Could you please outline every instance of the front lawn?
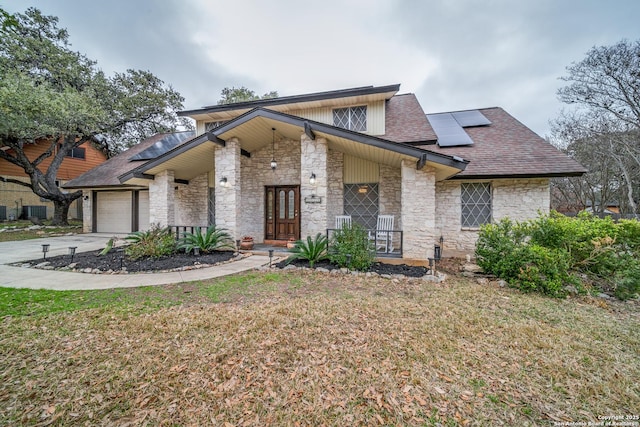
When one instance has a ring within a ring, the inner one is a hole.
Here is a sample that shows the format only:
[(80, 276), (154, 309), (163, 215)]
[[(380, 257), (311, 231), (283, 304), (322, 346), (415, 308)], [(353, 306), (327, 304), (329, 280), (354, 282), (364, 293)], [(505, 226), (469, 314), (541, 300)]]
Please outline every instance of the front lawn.
[(336, 276), (312, 271), (246, 273), (204, 282), (147, 288), (78, 292), (3, 290), (0, 300), (0, 385), (0, 425), (442, 425), (551, 425), (562, 422), (594, 422), (605, 416), (637, 416), (640, 405), (640, 322), (637, 302), (608, 302), (590, 297), (558, 300), (505, 288), (482, 286), (465, 278), (452, 278), (440, 285), (417, 279), (394, 280), (361, 276)]
[(51, 221), (44, 221), (42, 226), (36, 226), (29, 221), (18, 221), (0, 222), (0, 242), (26, 240), (63, 235), (69, 233), (82, 233), (82, 221), (74, 220), (69, 220), (69, 226), (54, 226), (48, 225)]

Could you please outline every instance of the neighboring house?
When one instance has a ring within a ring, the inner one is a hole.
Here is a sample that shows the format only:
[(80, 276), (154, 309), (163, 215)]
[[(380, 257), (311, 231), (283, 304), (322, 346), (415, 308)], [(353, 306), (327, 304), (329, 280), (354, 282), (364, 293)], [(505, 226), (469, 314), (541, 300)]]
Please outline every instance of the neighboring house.
[[(51, 218), (54, 212), (53, 202), (39, 197), (28, 187), (4, 181), (1, 178), (9, 178), (26, 182), (31, 181), (23, 169), (3, 159), (0, 159), (0, 220), (34, 217), (42, 219)], [(99, 165), (107, 160), (105, 153), (88, 142), (73, 149), (63, 160), (58, 172), (56, 180), (59, 187), (69, 180), (77, 177)], [(50, 146), (50, 141), (42, 141), (24, 145), (24, 152), (29, 159), (33, 160), (46, 151)], [(78, 199), (71, 206), (69, 210), (69, 218), (82, 219), (82, 199)], [(50, 157), (44, 160), (38, 167), (42, 172), (46, 172), (55, 153)], [(10, 151), (9, 147), (1, 147), (0, 149)]]
[(258, 242), (271, 243), (323, 233), (335, 227), (336, 217), (345, 214), (369, 229), (376, 228), (378, 215), (393, 215), (394, 222), (389, 244), (381, 247), (392, 255), (424, 260), (434, 255), (434, 246), (443, 238), (445, 256), (472, 253), (480, 225), (508, 216), (519, 221), (549, 210), (549, 181), (550, 177), (580, 175), (586, 171), (500, 108), (495, 108), (426, 115), (413, 94), (398, 95), (399, 85), (366, 87), (206, 107), (180, 113), (196, 120), (196, 133), (162, 134), (147, 140), (67, 184), (67, 188), (83, 188), (86, 200), (84, 216), (85, 231), (116, 233), (142, 229), (153, 223), (182, 226), (215, 224), (228, 230), (236, 239), (249, 234)]

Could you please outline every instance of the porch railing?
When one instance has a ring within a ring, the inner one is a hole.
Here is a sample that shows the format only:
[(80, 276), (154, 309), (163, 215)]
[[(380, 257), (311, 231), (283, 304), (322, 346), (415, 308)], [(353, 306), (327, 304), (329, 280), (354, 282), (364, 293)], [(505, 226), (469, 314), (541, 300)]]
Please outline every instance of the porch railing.
[(187, 232), (192, 234), (197, 233), (203, 230), (206, 232), (207, 226), (192, 226), (174, 225), (169, 226), (172, 234), (178, 240), (182, 239)]
[[(369, 239), (375, 249), (375, 255), (378, 257), (394, 257), (401, 258), (403, 254), (403, 230), (388, 230), (366, 229)], [(334, 233), (340, 229), (331, 228), (326, 230), (327, 239), (331, 242), (331, 238)]]

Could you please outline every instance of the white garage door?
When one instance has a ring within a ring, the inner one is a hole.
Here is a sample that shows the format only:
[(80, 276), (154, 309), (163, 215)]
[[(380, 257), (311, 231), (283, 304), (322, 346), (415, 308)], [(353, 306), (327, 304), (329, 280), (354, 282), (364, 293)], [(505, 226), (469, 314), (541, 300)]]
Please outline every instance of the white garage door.
[(97, 232), (106, 233), (127, 233), (131, 232), (132, 208), (132, 193), (127, 191), (119, 192), (102, 191), (96, 193), (97, 197), (97, 213), (96, 224)]
[(139, 198), (138, 227), (141, 231), (149, 229), (149, 191), (139, 191)]

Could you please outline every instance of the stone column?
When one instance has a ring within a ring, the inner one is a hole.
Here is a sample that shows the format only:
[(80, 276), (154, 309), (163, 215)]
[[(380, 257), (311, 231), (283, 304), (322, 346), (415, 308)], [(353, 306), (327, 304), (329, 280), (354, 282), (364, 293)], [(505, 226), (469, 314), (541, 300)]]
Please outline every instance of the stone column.
[(416, 170), (416, 161), (403, 160), (401, 167), (401, 191), (403, 239), (403, 258), (418, 259), (426, 259), (433, 256), (435, 240), (435, 169), (426, 166), (421, 170)]
[(166, 170), (154, 176), (154, 180), (150, 182), (149, 189), (149, 219), (150, 225), (158, 224), (162, 227), (182, 224), (175, 224), (175, 193), (174, 170)]
[[(215, 218), (217, 227), (225, 228), (231, 235), (236, 240), (241, 238), (240, 210), (241, 208), (241, 160), (240, 155), (241, 149), (239, 140), (236, 138), (227, 139), (225, 147), (216, 147), (215, 152)], [(226, 178), (227, 182), (225, 186), (220, 185), (221, 178)]]
[[(316, 138), (316, 140), (311, 140), (306, 134), (302, 134), (301, 139), (301, 155), (300, 159), (301, 165), (300, 175), (301, 185), (300, 189), (301, 205), (300, 213), (301, 217), (301, 238), (306, 238), (306, 236), (314, 236), (318, 233), (325, 234), (328, 222), (327, 194), (328, 182), (327, 156), (328, 152), (327, 140), (323, 138)], [(321, 203), (309, 203), (305, 202), (305, 198), (311, 197), (313, 195), (321, 198)], [(314, 185), (310, 184), (310, 177), (312, 173), (316, 175), (316, 181)]]
[(93, 209), (92, 190), (83, 190), (82, 202), (83, 212), (83, 232), (86, 233), (94, 232), (97, 230), (92, 230), (93, 220)]

